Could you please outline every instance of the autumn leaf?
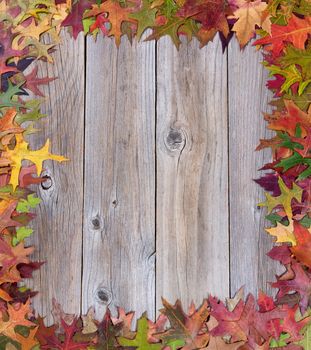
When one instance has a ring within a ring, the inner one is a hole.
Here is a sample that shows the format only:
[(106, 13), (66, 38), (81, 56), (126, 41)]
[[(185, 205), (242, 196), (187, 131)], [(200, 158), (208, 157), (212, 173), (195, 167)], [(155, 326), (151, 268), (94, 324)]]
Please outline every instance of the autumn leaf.
[(124, 337), (120, 337), (117, 339), (119, 344), (124, 347), (134, 347), (138, 350), (161, 350), (162, 347), (160, 343), (154, 343), (150, 344), (148, 341), (148, 331), (149, 327), (148, 325), (148, 321), (145, 314), (137, 321), (137, 331), (136, 335), (134, 339), (129, 339)]
[(70, 12), (67, 17), (63, 20), (61, 25), (65, 27), (70, 26), (72, 29), (73, 38), (76, 39), (78, 35), (82, 30), (83, 32), (83, 25), (82, 21), (83, 17), (85, 11), (91, 8), (92, 4), (94, 4), (94, 1), (84, 0), (80, 0), (76, 2), (75, 2), (72, 7)]
[(311, 30), (311, 17), (307, 17), (302, 19), (294, 15), (292, 15), (290, 19), (286, 25), (272, 24), (271, 29), (271, 34), (267, 35), (264, 37), (255, 41), (253, 45), (266, 45), (265, 50), (272, 52), (274, 56), (279, 56), (284, 48), (286, 43), (292, 43), (296, 48), (301, 49), (305, 49), (305, 43)]
[(295, 221), (294, 226), (294, 234), (296, 238), (296, 245), (291, 247), (290, 250), (301, 263), (311, 268), (311, 233), (308, 229), (303, 227), (302, 225)]
[(0, 120), (0, 138), (4, 137), (6, 135), (11, 134), (15, 134), (20, 133), (24, 131), (24, 129), (19, 126), (15, 121), (15, 119), (17, 112), (15, 109), (8, 109)]
[(40, 91), (39, 86), (40, 85), (46, 85), (56, 79), (55, 77), (51, 78), (48, 77), (40, 78), (37, 77), (38, 70), (38, 66), (35, 66), (31, 73), (25, 76), (25, 84), (23, 87), (29, 90), (38, 96), (44, 97), (44, 94)]
[(278, 243), (291, 243), (294, 247), (296, 244), (296, 238), (294, 234), (294, 229), (293, 222), (291, 219), (288, 226), (286, 226), (280, 223), (277, 223), (276, 227), (268, 228), (265, 229), (267, 233), (268, 233), (272, 236), (275, 236), (276, 238), (275, 242)]
[(289, 274), (289, 278), (287, 277), (288, 273), (288, 269), (282, 276), (278, 277), (277, 282), (271, 283), (272, 287), (280, 289), (277, 294), (277, 299), (281, 302), (282, 298), (294, 292), (298, 293), (300, 298), (299, 303), (303, 314), (308, 307), (311, 295), (311, 281), (310, 274), (306, 271), (303, 268), (299, 263), (293, 261), (290, 267), (286, 268), (289, 269), (290, 268), (292, 273)]
[(123, 22), (131, 22), (136, 24), (136, 20), (130, 17), (131, 12), (132, 14), (132, 9), (127, 7), (121, 7), (118, 1), (107, 0), (98, 5), (93, 5), (91, 9), (85, 13), (85, 18), (94, 17), (99, 15), (106, 14), (108, 20), (111, 26), (108, 33), (109, 36), (114, 36), (115, 40), (117, 46), (119, 46), (121, 42), (121, 36), (123, 35), (121, 26)]
[(181, 348), (184, 350), (190, 350), (204, 347), (208, 342), (210, 334), (202, 332), (209, 315), (207, 299), (206, 301), (205, 299), (197, 311), (194, 306), (192, 307), (193, 311), (189, 315), (185, 314), (182, 308), (181, 303), (178, 299), (174, 306), (170, 304), (163, 298), (162, 301), (164, 308), (160, 310), (162, 314), (166, 316), (170, 323), (170, 328), (164, 332), (157, 334), (155, 338), (161, 339), (165, 344), (175, 339), (183, 340), (185, 345)]
[(9, 337), (10, 339), (18, 341), (19, 337), (16, 332), (15, 329), (16, 326), (22, 326), (31, 327), (36, 325), (26, 318), (32, 313), (30, 306), (30, 299), (24, 304), (19, 305), (21, 306), (15, 306), (8, 304), (7, 316), (2, 311), (0, 314), (0, 333), (5, 336)]
[(279, 205), (282, 205), (288, 218), (288, 219), (292, 219), (293, 214), (292, 213), (292, 209), (291, 205), (293, 198), (300, 202), (302, 201), (302, 196), (303, 190), (293, 182), (292, 189), (288, 188), (280, 176), (278, 182), (279, 188), (282, 193), (278, 196), (272, 196), (268, 193), (265, 193), (266, 197), (266, 201), (257, 205), (262, 206), (267, 206), (268, 214), (275, 208)]
[(34, 151), (28, 149), (28, 143), (24, 140), (22, 135), (16, 134), (16, 144), (14, 149), (12, 150), (7, 147), (4, 153), (2, 153), (2, 157), (8, 159), (12, 169), (11, 174), (10, 183), (14, 191), (18, 185), (18, 181), (20, 172), (22, 165), (22, 161), (25, 159), (29, 160), (35, 164), (37, 168), (37, 175), (39, 176), (42, 170), (43, 161), (48, 159), (55, 160), (61, 162), (69, 159), (62, 156), (51, 154), (49, 151), (49, 140), (47, 140), (45, 145), (41, 149)]
[(269, 16), (266, 11), (267, 7), (267, 3), (260, 0), (251, 1), (243, 0), (237, 0), (235, 3), (238, 8), (234, 12), (233, 16), (228, 17), (233, 18), (237, 20), (234, 25), (232, 29), (236, 34), (236, 35), (241, 47), (244, 47), (254, 35), (256, 25), (263, 28), (266, 32), (271, 33), (271, 24)]
[[(212, 40), (217, 31), (220, 31), (226, 38), (229, 33), (229, 28), (228, 21), (226, 16), (231, 13), (230, 9), (226, 1), (220, 0), (186, 0), (182, 7), (177, 11), (177, 16), (185, 19), (190, 18), (198, 21), (201, 25), (200, 32), (204, 31), (204, 36), (208, 38), (208, 41)], [(206, 44), (207, 40), (204, 40), (204, 44)]]

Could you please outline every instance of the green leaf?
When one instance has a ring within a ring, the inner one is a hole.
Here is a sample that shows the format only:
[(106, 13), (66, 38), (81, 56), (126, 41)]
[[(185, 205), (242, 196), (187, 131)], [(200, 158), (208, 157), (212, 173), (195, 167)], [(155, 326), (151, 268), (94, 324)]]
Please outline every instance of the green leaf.
[(8, 81), (8, 88), (4, 93), (0, 93), (0, 108), (7, 107), (12, 107), (19, 108), (23, 107), (23, 104), (22, 104), (15, 99), (14, 99), (19, 93), (23, 93), (23, 90), (19, 88), (25, 83), (21, 83), (17, 85), (13, 85), (9, 79)]
[(27, 213), (29, 212), (31, 208), (35, 208), (41, 201), (41, 199), (37, 197), (35, 197), (35, 194), (31, 194), (27, 196), (27, 199), (21, 199), (18, 203), (16, 209), (19, 213)]
[(14, 236), (12, 240), (12, 244), (15, 246), (20, 242), (26, 238), (28, 238), (33, 232), (33, 230), (29, 228), (25, 227), (18, 227), (16, 230), (16, 236)]
[(293, 199), (297, 199), (301, 203), (303, 190), (299, 186), (294, 183), (292, 189), (288, 188), (284, 182), (281, 177), (279, 177), (278, 182), (278, 183), (281, 193), (280, 195), (275, 197), (270, 195), (269, 193), (265, 193), (266, 197), (266, 201), (258, 204), (260, 205), (258, 206), (267, 206), (268, 212), (269, 213), (276, 207), (279, 205), (282, 205), (288, 218), (292, 218), (292, 214), (291, 203)]
[(281, 88), (281, 92), (286, 92), (288, 93), (292, 85), (296, 83), (299, 83), (298, 94), (301, 95), (304, 91), (311, 81), (311, 79), (306, 80), (302, 77), (301, 73), (297, 68), (295, 64), (292, 64), (285, 68), (284, 68), (273, 65), (270, 66), (266, 65), (266, 67), (270, 72), (270, 76), (277, 74), (281, 75), (285, 78), (285, 82), (282, 84)]
[(281, 216), (275, 213), (271, 213), (271, 214), (265, 216), (265, 218), (271, 222), (272, 224), (276, 226), (278, 222), (284, 224), (286, 227), (289, 223), (289, 221), (287, 220), (283, 220), (285, 219)]
[(278, 164), (277, 162), (276, 167), (282, 167), (284, 171), (286, 171), (294, 166), (299, 164), (303, 164), (308, 166), (297, 178), (298, 180), (302, 180), (306, 178), (311, 175), (311, 159), (302, 157), (299, 153), (295, 152), (294, 152), (292, 156), (282, 159)]
[(290, 45), (286, 47), (285, 55), (280, 58), (280, 62), (282, 66), (283, 67), (287, 67), (294, 64), (294, 65), (298, 65), (301, 67), (303, 79), (307, 80), (311, 78), (311, 46), (304, 50), (298, 49), (291, 45)]
[(170, 347), (171, 349), (172, 350), (176, 350), (183, 347), (186, 344), (184, 340), (180, 339), (175, 339), (177, 340), (172, 340), (166, 343), (165, 345)]
[(300, 220), (299, 223), (303, 226), (307, 228), (310, 228), (311, 224), (311, 217), (310, 219), (307, 215), (303, 217), (304, 218)]
[(130, 14), (130, 16), (129, 17), (134, 19), (138, 21), (137, 34), (138, 39), (139, 41), (141, 37), (145, 30), (154, 26), (155, 22), (156, 14), (158, 10), (155, 8), (151, 8), (152, 3), (148, 0), (142, 0), (142, 8), (138, 11), (134, 13)]
[(270, 343), (270, 348), (278, 348), (287, 346), (287, 344), (286, 340), (291, 337), (290, 336), (288, 333), (281, 333), (280, 338), (276, 340), (277, 339), (272, 339)]
[(161, 350), (162, 347), (160, 343), (149, 343), (148, 340), (148, 331), (149, 327), (148, 324), (148, 320), (145, 314), (143, 314), (141, 318), (137, 321), (137, 331), (136, 335), (134, 339), (129, 339), (124, 337), (120, 337), (118, 338), (118, 342), (121, 346), (126, 347), (134, 347), (138, 350)]
[[(302, 346), (304, 350), (311, 350), (311, 322), (309, 322), (307, 326), (303, 329), (302, 333), (303, 335), (303, 339), (297, 343), (298, 345)], [(309, 308), (304, 316), (299, 315), (302, 317), (300, 318), (311, 315), (311, 311)]]

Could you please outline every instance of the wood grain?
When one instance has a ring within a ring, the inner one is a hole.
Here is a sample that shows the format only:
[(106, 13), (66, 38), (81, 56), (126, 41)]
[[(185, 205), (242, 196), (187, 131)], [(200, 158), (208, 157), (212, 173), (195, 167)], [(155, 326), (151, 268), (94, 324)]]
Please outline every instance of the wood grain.
[(161, 39), (158, 44), (157, 57), (157, 225), (157, 275), (156, 282), (157, 308), (161, 303), (161, 295), (173, 302), (179, 297), (186, 307), (193, 300), (198, 303), (211, 292), (221, 297), (228, 295), (229, 287), (228, 196), (227, 113), (227, 78), (226, 56), (222, 55), (220, 42), (218, 40), (199, 51), (198, 42), (185, 43), (178, 52), (169, 39)]
[(155, 257), (155, 131), (155, 43), (131, 44), (124, 37), (118, 50), (112, 40), (99, 38), (95, 44), (90, 37), (87, 41), (86, 115), (85, 143), (85, 183), (83, 255), (83, 309), (84, 313), (91, 305), (95, 305), (99, 318), (108, 303), (114, 312), (116, 305), (137, 311), (137, 316), (146, 309), (150, 318), (154, 318)]
[(256, 205), (264, 199), (264, 191), (252, 180), (260, 176), (258, 169), (271, 159), (271, 155), (268, 151), (254, 152), (260, 138), (265, 138), (272, 135), (265, 129), (265, 124), (262, 113), (268, 110), (268, 104), (272, 97), (265, 86), (268, 75), (261, 64), (262, 55), (249, 45), (241, 52), (235, 38), (230, 44), (228, 53), (229, 105), (229, 141), (230, 159), (229, 163), (230, 193), (230, 241), (231, 271), (231, 294), (235, 293), (244, 284), (246, 292), (257, 293), (259, 289), (271, 292), (266, 282), (273, 280), (278, 267), (276, 263), (266, 257), (266, 253), (272, 248), (272, 239), (263, 231), (266, 223), (264, 218), (266, 211)]
[(53, 153), (65, 155), (71, 161), (61, 164), (50, 161), (45, 162), (43, 175), (47, 175), (52, 179), (44, 185), (51, 188), (45, 189), (40, 186), (38, 195), (42, 198), (42, 202), (36, 212), (37, 216), (32, 225), (35, 231), (33, 242), (36, 247), (35, 259), (46, 262), (38, 272), (34, 273), (34, 282), (35, 289), (40, 291), (39, 295), (34, 298), (34, 308), (42, 315), (47, 315), (47, 321), (51, 323), (52, 298), (56, 298), (62, 305), (66, 312), (78, 313), (80, 309), (81, 287), (82, 231), (83, 181), (83, 152), (84, 144), (83, 140), (84, 120), (84, 40), (82, 35), (75, 42), (67, 33), (62, 32), (63, 43), (53, 56), (55, 61), (54, 65), (40, 63), (39, 72), (40, 76), (59, 77), (47, 87), (41, 88), (48, 97), (47, 102), (43, 104), (42, 112), (48, 115), (39, 126), (41, 131), (29, 138), (32, 149), (41, 148), (48, 137), (51, 141), (51, 149)]

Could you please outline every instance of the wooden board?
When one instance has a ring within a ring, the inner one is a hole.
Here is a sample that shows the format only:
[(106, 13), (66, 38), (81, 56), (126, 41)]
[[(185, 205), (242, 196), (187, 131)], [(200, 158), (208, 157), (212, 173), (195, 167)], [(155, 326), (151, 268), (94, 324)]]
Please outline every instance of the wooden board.
[(133, 44), (132, 47), (124, 37), (119, 50), (110, 39), (100, 39), (95, 43), (88, 37), (87, 50), (85, 152), (85, 182), (83, 256), (83, 311), (86, 312), (89, 306), (95, 305), (99, 317), (109, 302), (113, 312), (118, 305), (137, 311), (137, 316), (146, 309), (150, 318), (154, 318), (155, 255), (155, 139), (155, 43)]
[(264, 218), (266, 211), (256, 206), (264, 199), (264, 192), (252, 179), (260, 177), (258, 169), (271, 160), (271, 155), (268, 151), (255, 152), (255, 148), (259, 143), (259, 139), (272, 136), (265, 128), (265, 122), (263, 118), (263, 112), (268, 111), (268, 104), (272, 97), (265, 86), (268, 75), (261, 64), (262, 58), (260, 52), (256, 52), (254, 47), (249, 45), (241, 52), (235, 37), (230, 44), (228, 52), (229, 114), (229, 141), (230, 159), (229, 163), (230, 195), (230, 262), (231, 292), (232, 296), (242, 285), (245, 285), (245, 291), (257, 293), (259, 289), (271, 292), (271, 288), (267, 285), (267, 281), (273, 281), (278, 265), (266, 257), (266, 253), (272, 248), (272, 238), (265, 233), (264, 228), (266, 223)]
[(51, 149), (53, 153), (65, 155), (70, 158), (69, 162), (61, 164), (49, 161), (45, 162), (43, 175), (49, 176), (51, 180), (44, 184), (45, 189), (40, 186), (38, 192), (43, 201), (36, 212), (38, 216), (32, 224), (35, 231), (33, 242), (37, 248), (34, 258), (46, 262), (38, 272), (34, 273), (34, 287), (41, 292), (34, 300), (34, 308), (42, 315), (47, 315), (47, 321), (51, 323), (51, 312), (52, 298), (56, 298), (62, 305), (66, 312), (79, 312), (81, 299), (81, 270), (82, 248), (82, 217), (83, 195), (83, 154), (84, 142), (83, 138), (84, 128), (84, 41), (83, 36), (79, 36), (78, 40), (73, 41), (68, 34), (63, 33), (63, 43), (53, 56), (55, 61), (54, 65), (40, 63), (39, 76), (60, 77), (46, 88), (41, 88), (48, 98), (42, 109), (48, 116), (39, 126), (42, 130), (30, 138), (33, 149), (41, 148), (48, 137), (51, 141)]
[(227, 107), (227, 76), (226, 55), (222, 55), (220, 42), (218, 40), (199, 51), (198, 43), (194, 41), (188, 45), (184, 44), (178, 52), (169, 39), (161, 39), (158, 44), (157, 59), (157, 230), (157, 274), (156, 283), (157, 307), (161, 304), (161, 295), (173, 302), (179, 297), (187, 308), (192, 299), (198, 304), (209, 292), (223, 297), (229, 294), (228, 182)]
[[(257, 292), (258, 287), (267, 290), (266, 280), (272, 280), (277, 267), (266, 259), (265, 254), (271, 247), (271, 239), (263, 232), (264, 211), (256, 206), (263, 198), (263, 192), (251, 179), (259, 176), (257, 169), (270, 159), (270, 154), (253, 152), (259, 140), (267, 135), (261, 112), (266, 111), (269, 98), (265, 86), (267, 75), (259, 63), (261, 55), (249, 46), (241, 53), (235, 41), (230, 44), (228, 53), (223, 55), (218, 38), (200, 51), (197, 42), (185, 43), (178, 53), (168, 37), (156, 43), (150, 42), (130, 45), (124, 37), (118, 50), (112, 40), (99, 37), (96, 43), (88, 37), (86, 52), (82, 35), (76, 43), (66, 35), (65, 43), (55, 55), (55, 66), (48, 68), (49, 75), (62, 77), (44, 91), (51, 97), (45, 107), (49, 116), (43, 128), (43, 132), (32, 138), (36, 147), (41, 147), (46, 137), (51, 137), (52, 152), (67, 155), (72, 161), (65, 165), (46, 162), (46, 174), (52, 177), (52, 188), (40, 191), (43, 202), (38, 211), (38, 218), (35, 222), (35, 244), (41, 247), (35, 257), (49, 261), (35, 276), (34, 286), (41, 291), (40, 298), (35, 298), (35, 307), (40, 313), (49, 314), (52, 296), (60, 300), (67, 312), (77, 312), (81, 303), (84, 314), (93, 304), (99, 318), (109, 304), (114, 313), (118, 305), (137, 311), (137, 315), (147, 309), (149, 318), (154, 318), (163, 296), (173, 303), (179, 297), (186, 307), (193, 299), (198, 304), (209, 292), (223, 298), (245, 284), (247, 291)], [(41, 74), (46, 75), (46, 64), (41, 64)]]

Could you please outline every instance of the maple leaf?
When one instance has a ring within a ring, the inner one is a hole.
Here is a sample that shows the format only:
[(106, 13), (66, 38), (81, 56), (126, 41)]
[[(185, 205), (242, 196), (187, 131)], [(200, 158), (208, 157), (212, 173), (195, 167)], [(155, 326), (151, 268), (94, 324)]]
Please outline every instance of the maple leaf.
[(251, 2), (246, 0), (237, 0), (235, 3), (238, 7), (234, 12), (233, 16), (228, 17), (237, 19), (232, 29), (232, 31), (236, 32), (236, 35), (241, 47), (244, 47), (254, 35), (256, 25), (263, 28), (266, 32), (271, 33), (271, 24), (269, 16), (265, 15), (267, 7), (266, 3), (260, 0), (256, 0)]
[(226, 39), (229, 34), (229, 27), (227, 17), (228, 14), (231, 13), (228, 5), (226, 1), (220, 0), (186, 0), (183, 5), (176, 14), (179, 17), (185, 19), (192, 19), (196, 21), (201, 24), (201, 27), (196, 35), (200, 41), (203, 47), (208, 41), (213, 39), (218, 30)]
[(206, 301), (205, 299), (197, 311), (194, 306), (192, 308), (194, 309), (189, 316), (185, 314), (181, 305), (181, 303), (178, 299), (174, 306), (170, 304), (163, 298), (162, 301), (164, 308), (159, 311), (166, 316), (170, 322), (171, 328), (154, 336), (159, 339), (160, 339), (166, 343), (176, 339), (183, 340), (185, 345), (181, 348), (184, 350), (190, 350), (205, 347), (209, 339), (209, 334), (202, 332), (202, 330), (209, 315), (207, 299)]
[(43, 161), (48, 159), (55, 160), (61, 162), (69, 159), (62, 156), (51, 154), (49, 151), (49, 140), (47, 140), (45, 145), (41, 149), (34, 151), (28, 149), (28, 143), (24, 140), (22, 135), (16, 134), (16, 143), (15, 147), (12, 151), (7, 147), (5, 151), (2, 155), (4, 158), (8, 159), (12, 168), (10, 182), (14, 191), (18, 185), (18, 181), (22, 162), (25, 159), (29, 160), (35, 164), (37, 168), (37, 175), (39, 176), (42, 170)]
[(265, 193), (266, 197), (266, 201), (257, 205), (262, 206), (267, 206), (268, 212), (269, 213), (276, 207), (279, 205), (282, 205), (289, 220), (293, 217), (292, 213), (292, 209), (291, 204), (293, 199), (295, 199), (300, 202), (302, 201), (302, 196), (303, 192), (302, 188), (301, 188), (294, 183), (293, 184), (292, 189), (288, 188), (284, 182), (281, 177), (279, 177), (278, 182), (279, 188), (281, 192), (280, 196), (274, 197), (267, 193)]
[(119, 46), (121, 41), (121, 36), (123, 35), (121, 26), (123, 22), (131, 22), (136, 24), (136, 20), (130, 17), (130, 15), (133, 10), (132, 8), (124, 7), (120, 6), (119, 1), (107, 0), (98, 5), (93, 5), (91, 9), (85, 14), (85, 18), (94, 17), (102, 14), (106, 14), (107, 19), (108, 19), (111, 26), (108, 33), (108, 36), (114, 36), (115, 38), (116, 45)]
[[(277, 278), (277, 282), (271, 283), (272, 287), (280, 289), (277, 294), (277, 298), (280, 302), (283, 297), (288, 295), (292, 292), (297, 292), (300, 297), (299, 304), (303, 314), (307, 308), (309, 304), (311, 293), (311, 283), (310, 274), (306, 271), (303, 268), (299, 263), (293, 261), (290, 267), (291, 271), (289, 271), (287, 266), (287, 270), (284, 274)], [(286, 278), (289, 274), (290, 278)], [(292, 272), (293, 273), (288, 274), (288, 272)]]
[(309, 230), (297, 222), (295, 222), (294, 225), (294, 234), (296, 238), (296, 245), (290, 248), (291, 251), (300, 262), (305, 265), (311, 268), (311, 234)]
[(286, 26), (276, 24), (272, 24), (271, 29), (271, 36), (270, 34), (262, 38), (255, 41), (252, 45), (269, 45), (265, 47), (265, 49), (272, 52), (274, 56), (279, 56), (283, 49), (286, 43), (292, 43), (296, 48), (301, 49), (305, 49), (305, 43), (311, 30), (311, 18), (308, 17), (301, 19), (294, 15), (292, 15)]
[(120, 337), (117, 339), (119, 344), (124, 347), (134, 347), (138, 350), (161, 350), (162, 347), (160, 343), (154, 343), (150, 344), (148, 341), (148, 332), (149, 328), (148, 324), (148, 320), (145, 314), (143, 314), (141, 318), (137, 320), (137, 331), (136, 335), (134, 339), (129, 339), (124, 337)]
[(83, 32), (83, 21), (82, 23), (83, 16), (85, 11), (91, 8), (94, 3), (94, 1), (84, 0), (79, 0), (72, 5), (71, 11), (68, 15), (63, 21), (61, 25), (65, 27), (69, 25), (72, 29), (72, 34), (74, 39), (76, 39), (78, 35), (82, 30)]

